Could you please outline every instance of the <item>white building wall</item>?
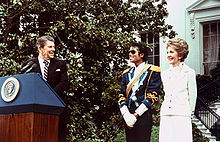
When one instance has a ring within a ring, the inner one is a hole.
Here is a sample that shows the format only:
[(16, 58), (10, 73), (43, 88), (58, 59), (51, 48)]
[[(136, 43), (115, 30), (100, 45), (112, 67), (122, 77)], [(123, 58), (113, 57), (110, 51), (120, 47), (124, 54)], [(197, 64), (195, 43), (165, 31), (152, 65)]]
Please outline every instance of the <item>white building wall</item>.
[[(203, 54), (202, 50), (200, 50), (201, 48), (199, 42), (203, 40), (200, 40), (202, 33), (202, 32), (197, 22), (196, 24), (195, 18), (195, 14), (193, 13), (189, 13), (189, 10), (188, 12), (187, 8), (198, 0), (186, 0), (185, 14), (186, 18), (184, 19), (186, 19), (185, 24), (186, 22), (186, 36), (185, 40), (186, 40), (189, 46), (189, 54), (186, 60), (186, 64), (190, 66), (193, 70), (194, 69), (197, 74), (201, 74), (203, 73), (203, 69), (202, 64), (203, 58), (202, 54)], [(195, 31), (193, 32), (192, 32), (192, 28)], [(193, 36), (192, 34), (193, 33)]]
[[(198, 49), (197, 44), (192, 41), (191, 32), (190, 20), (190, 16), (186, 9), (186, 8), (196, 0), (167, 0), (167, 7), (169, 15), (167, 19), (166, 20), (167, 24), (169, 24), (173, 26), (173, 30), (175, 30), (177, 34), (176, 37), (179, 38), (186, 40), (189, 46), (189, 54), (186, 60), (185, 59), (185, 63), (191, 67), (196, 70), (196, 73), (199, 73), (200, 68), (198, 63), (199, 61)], [(160, 66), (162, 70), (165, 70), (170, 67), (169, 66), (166, 56), (166, 44), (169, 38), (161, 38), (160, 41)], [(197, 38), (199, 37), (194, 37)]]
[[(186, 60), (185, 59), (185, 63), (195, 70), (197, 74), (202, 74), (204, 73), (203, 64), (203, 40), (202, 23), (204, 22), (208, 22), (216, 20), (220, 20), (220, 0), (167, 0), (167, 7), (169, 14), (168, 18), (166, 20), (167, 24), (168, 24), (172, 25), (174, 30), (176, 31), (178, 35), (176, 37), (185, 39), (187, 42), (189, 46), (189, 54)], [(166, 43), (168, 39), (168, 38), (163, 39), (163, 36), (160, 40), (160, 66), (162, 70), (166, 70), (169, 66), (167, 62), (166, 55)], [(195, 37), (192, 37), (192, 33), (193, 35)]]

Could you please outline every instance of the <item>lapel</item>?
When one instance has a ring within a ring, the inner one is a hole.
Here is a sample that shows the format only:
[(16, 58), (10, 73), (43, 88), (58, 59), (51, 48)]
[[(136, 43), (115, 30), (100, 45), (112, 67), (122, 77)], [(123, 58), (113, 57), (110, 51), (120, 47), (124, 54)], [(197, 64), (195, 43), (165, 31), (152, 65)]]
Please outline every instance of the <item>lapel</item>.
[[(147, 75), (148, 71), (147, 69), (141, 76), (139, 80), (139, 82), (142, 80), (146, 73)], [(140, 85), (143, 85), (143, 81), (142, 84)]]
[(190, 69), (184, 62), (182, 70), (183, 73), (187, 73)]
[[(48, 69), (48, 79), (47, 79), (48, 81), (53, 74), (53, 70), (56, 70), (53, 68), (56, 68), (56, 63), (54, 59), (51, 59), (50, 62)], [(40, 67), (39, 61), (38, 58), (34, 58), (33, 61), (33, 62), (37, 64), (36, 71), (36, 72), (41, 74), (42, 76), (42, 73)]]
[[(132, 79), (134, 75), (134, 70), (135, 68), (134, 67), (129, 71), (128, 76), (132, 77), (130, 78), (129, 79)], [(129, 82), (130, 80), (127, 81)]]
[(51, 59), (50, 58), (50, 62), (48, 70), (48, 82), (50, 80), (54, 80), (55, 79), (54, 76), (56, 72), (57, 68), (61, 68), (59, 66), (59, 64), (55, 58)]
[(42, 76), (42, 73), (40, 67), (39, 61), (38, 58), (34, 58), (33, 61), (36, 65), (37, 63), (36, 71), (34, 72), (40, 73)]
[(55, 70), (54, 67), (56, 67), (55, 64), (55, 60), (54, 59), (50, 59), (50, 63), (48, 69), (48, 80), (50, 80), (50, 79), (53, 74), (53, 70)]

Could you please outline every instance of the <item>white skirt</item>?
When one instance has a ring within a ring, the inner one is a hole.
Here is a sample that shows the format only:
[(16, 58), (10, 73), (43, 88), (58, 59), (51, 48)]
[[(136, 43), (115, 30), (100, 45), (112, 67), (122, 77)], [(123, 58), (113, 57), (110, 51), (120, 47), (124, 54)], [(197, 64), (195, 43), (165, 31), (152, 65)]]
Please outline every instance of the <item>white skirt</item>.
[(182, 116), (173, 116), (170, 115), (166, 116), (161, 116), (160, 121), (159, 141), (160, 142), (192, 142), (192, 126), (191, 119), (190, 117)]

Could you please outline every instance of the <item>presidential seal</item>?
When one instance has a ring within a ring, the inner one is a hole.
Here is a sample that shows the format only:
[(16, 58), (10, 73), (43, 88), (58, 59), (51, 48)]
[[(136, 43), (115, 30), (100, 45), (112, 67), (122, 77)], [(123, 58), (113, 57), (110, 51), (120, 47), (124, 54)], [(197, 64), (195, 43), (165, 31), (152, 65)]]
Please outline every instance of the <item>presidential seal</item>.
[(15, 78), (13, 77), (9, 77), (11, 78), (6, 79), (2, 86), (1, 91), (1, 95), (2, 99), (6, 102), (10, 102), (14, 100), (16, 97), (19, 91), (20, 87), (19, 81)]

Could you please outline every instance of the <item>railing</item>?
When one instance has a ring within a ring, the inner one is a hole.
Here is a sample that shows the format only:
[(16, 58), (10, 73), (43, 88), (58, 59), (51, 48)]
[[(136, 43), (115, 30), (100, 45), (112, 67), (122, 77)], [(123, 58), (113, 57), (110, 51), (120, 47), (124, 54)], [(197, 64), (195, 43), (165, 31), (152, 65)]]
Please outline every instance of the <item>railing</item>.
[(198, 89), (198, 94), (205, 104), (209, 105), (217, 101), (220, 101), (220, 79), (217, 79), (215, 80), (210, 83), (205, 85)]
[(198, 97), (197, 100), (196, 110), (195, 115), (196, 115), (198, 119), (199, 117), (201, 121), (205, 123), (204, 124), (208, 129), (212, 129), (211, 128), (215, 122), (217, 122), (220, 118), (220, 116), (217, 114), (211, 109), (202, 101), (200, 97)]
[[(207, 129), (209, 129), (212, 134), (212, 135), (216, 136), (216, 140), (220, 140), (220, 116), (211, 109), (210, 109), (208, 105), (220, 99), (220, 80), (218, 79), (210, 83), (203, 87), (198, 90), (198, 94), (196, 106), (195, 114), (198, 119), (202, 122)], [(202, 97), (202, 98), (200, 97), (201, 95)]]

